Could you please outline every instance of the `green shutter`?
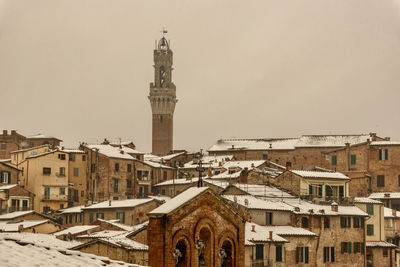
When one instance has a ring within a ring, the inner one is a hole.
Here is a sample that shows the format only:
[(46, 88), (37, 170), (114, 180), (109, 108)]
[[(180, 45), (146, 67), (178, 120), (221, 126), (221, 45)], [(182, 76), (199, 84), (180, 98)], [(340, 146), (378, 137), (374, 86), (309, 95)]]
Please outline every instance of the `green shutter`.
[(341, 242), (341, 253), (344, 253), (344, 242)]
[(361, 244), (361, 253), (364, 254), (365, 248), (365, 244), (363, 241)]
[(356, 155), (352, 154), (354, 155), (351, 155), (351, 165), (356, 165)]
[(305, 247), (305, 263), (307, 264), (309, 261), (309, 248), (307, 247)]
[(324, 247), (323, 250), (323, 262), (327, 262), (327, 254), (326, 256), (327, 252), (326, 254), (327, 250), (326, 252), (327, 247)]
[(312, 195), (313, 194), (313, 190), (311, 189), (313, 189), (311, 184), (309, 184), (309, 195)]
[(385, 160), (388, 160), (388, 149), (383, 150), (385, 151)]
[(318, 186), (318, 193), (319, 197), (322, 197), (322, 186), (320, 183)]
[(299, 263), (299, 249), (301, 248), (297, 247), (296, 248), (296, 263)]
[(380, 149), (379, 152), (379, 160), (382, 160), (382, 149)]
[(354, 242), (353, 245), (354, 249), (353, 249), (355, 254), (358, 253), (358, 242)]
[(350, 242), (348, 242), (348, 251), (350, 255), (351, 253), (351, 249), (352, 243)]
[(331, 262), (335, 262), (335, 247), (331, 247)]

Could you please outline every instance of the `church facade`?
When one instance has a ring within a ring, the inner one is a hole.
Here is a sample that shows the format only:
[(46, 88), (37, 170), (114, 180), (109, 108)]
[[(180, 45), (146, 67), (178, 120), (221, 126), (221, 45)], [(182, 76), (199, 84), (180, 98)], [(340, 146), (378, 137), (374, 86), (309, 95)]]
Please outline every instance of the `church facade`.
[(183, 267), (196, 266), (209, 266), (244, 267), (245, 223), (245, 219), (208, 187), (194, 187), (187, 190), (148, 214), (149, 220), (148, 232), (149, 258), (149, 265), (162, 267), (177, 266)]

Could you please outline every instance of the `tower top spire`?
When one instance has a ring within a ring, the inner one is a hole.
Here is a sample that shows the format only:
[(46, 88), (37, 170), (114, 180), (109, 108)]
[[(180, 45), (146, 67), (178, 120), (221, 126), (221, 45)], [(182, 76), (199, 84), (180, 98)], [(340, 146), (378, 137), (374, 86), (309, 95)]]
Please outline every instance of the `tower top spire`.
[(169, 32), (165, 29), (167, 28), (163, 28), (162, 31), (160, 31), (162, 34), (162, 38), (158, 41), (157, 50), (160, 51), (167, 51), (171, 48), (168, 47), (170, 46), (169, 41), (167, 41), (166, 37), (165, 39), (165, 34)]

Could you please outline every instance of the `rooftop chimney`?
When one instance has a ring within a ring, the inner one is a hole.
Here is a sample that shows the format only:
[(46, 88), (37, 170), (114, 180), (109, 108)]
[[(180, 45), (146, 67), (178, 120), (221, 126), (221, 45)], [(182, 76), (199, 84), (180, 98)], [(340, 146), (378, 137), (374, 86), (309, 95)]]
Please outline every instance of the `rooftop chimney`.
[(397, 211), (393, 209), (392, 210), (392, 215), (395, 217), (397, 217)]
[(7, 130), (3, 130), (3, 135), (7, 135), (8, 133), (8, 131)]
[(390, 137), (386, 137), (384, 138), (386, 141), (390, 141)]
[(18, 232), (23, 232), (23, 225), (21, 224), (19, 225), (18, 226)]
[(272, 242), (273, 231), (269, 231), (269, 238)]
[(112, 202), (113, 201), (109, 200), (109, 206), (111, 206)]
[(255, 225), (253, 223), (252, 228), (252, 230), (250, 231), (255, 232)]
[(234, 149), (234, 145), (233, 144), (231, 148)]
[(286, 164), (286, 170), (290, 170), (292, 166), (291, 162), (287, 161)]
[(372, 138), (372, 141), (376, 141), (376, 133), (370, 133), (370, 137)]
[(390, 193), (384, 193), (384, 197), (387, 198), (391, 197), (390, 196)]
[(16, 130), (11, 130), (11, 135), (16, 135)]

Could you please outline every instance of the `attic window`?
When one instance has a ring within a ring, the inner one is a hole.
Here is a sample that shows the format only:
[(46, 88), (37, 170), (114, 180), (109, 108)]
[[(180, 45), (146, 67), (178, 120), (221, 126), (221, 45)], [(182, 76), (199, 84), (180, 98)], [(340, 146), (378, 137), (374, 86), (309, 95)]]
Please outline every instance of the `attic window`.
[(7, 146), (6, 143), (2, 143), (1, 145), (1, 149), (4, 150), (6, 150)]
[(309, 219), (305, 217), (302, 217), (301, 222), (301, 227), (304, 228), (309, 228)]

